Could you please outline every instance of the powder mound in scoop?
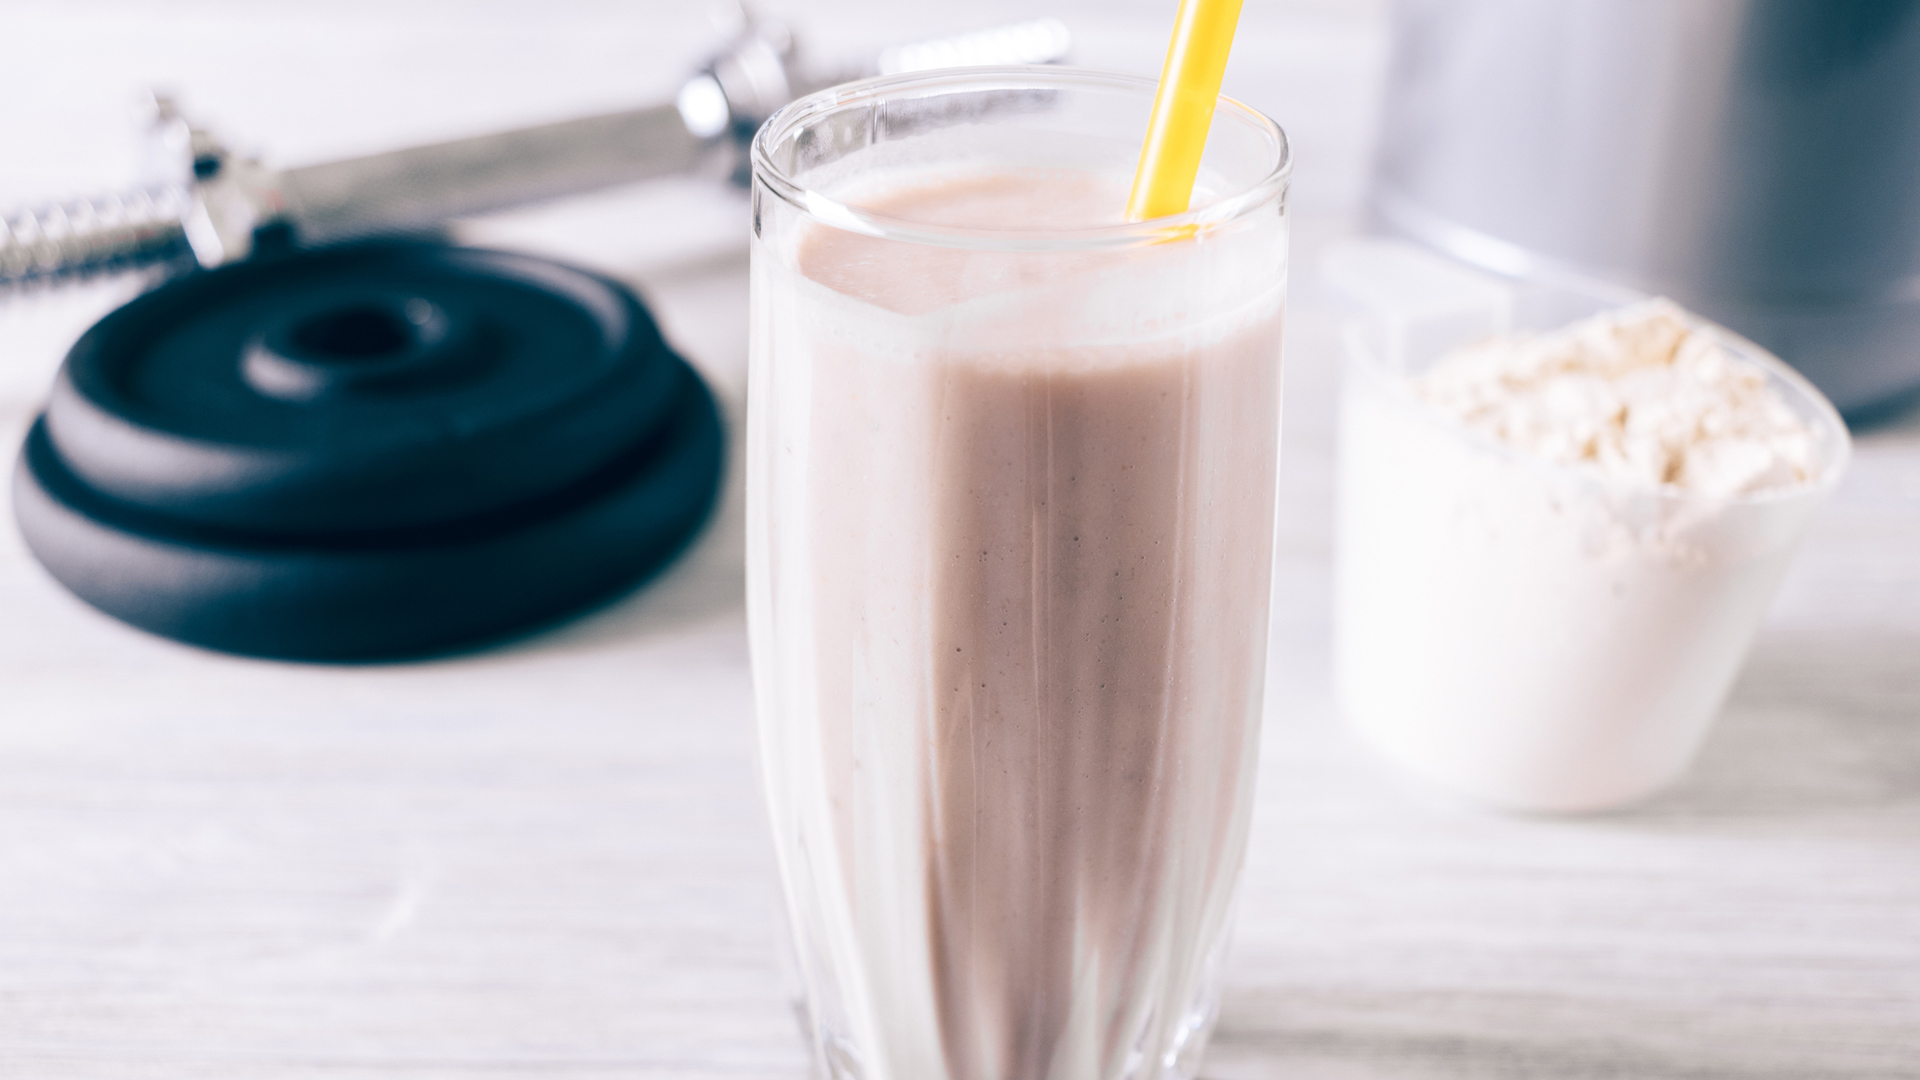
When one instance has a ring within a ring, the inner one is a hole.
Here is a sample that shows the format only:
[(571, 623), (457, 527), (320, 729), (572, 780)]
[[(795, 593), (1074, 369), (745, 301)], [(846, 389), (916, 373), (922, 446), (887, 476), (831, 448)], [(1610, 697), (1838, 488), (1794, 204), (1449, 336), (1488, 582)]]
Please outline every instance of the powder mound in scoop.
[(1669, 300), (1657, 299), (1589, 318), (1555, 332), (1532, 338), (1495, 337), (1457, 349), (1412, 382), (1417, 396), (1499, 442), (1547, 462), (1587, 468), (1622, 486), (1727, 498), (1789, 487), (1818, 478), (1819, 460), (1813, 432), (1787, 405), (1759, 368), (1735, 357), (1711, 337), (1690, 328), (1685, 313)]

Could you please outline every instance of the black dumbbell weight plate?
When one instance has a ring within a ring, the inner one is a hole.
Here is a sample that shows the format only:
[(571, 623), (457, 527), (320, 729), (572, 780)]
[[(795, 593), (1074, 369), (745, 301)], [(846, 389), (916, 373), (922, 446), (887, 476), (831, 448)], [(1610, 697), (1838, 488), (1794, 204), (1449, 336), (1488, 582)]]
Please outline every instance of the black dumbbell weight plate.
[(227, 651), (300, 658), (370, 659), (442, 650), (512, 632), (600, 599), (664, 563), (703, 519), (719, 481), (723, 441), (716, 408), (701, 380), (668, 349), (637, 299), (607, 279), (530, 256), (421, 244), (380, 243), (309, 253), (196, 274), (139, 298), (100, 321), (74, 347), (16, 469), (15, 509), (31, 549), (56, 577), (97, 608), (155, 632)]

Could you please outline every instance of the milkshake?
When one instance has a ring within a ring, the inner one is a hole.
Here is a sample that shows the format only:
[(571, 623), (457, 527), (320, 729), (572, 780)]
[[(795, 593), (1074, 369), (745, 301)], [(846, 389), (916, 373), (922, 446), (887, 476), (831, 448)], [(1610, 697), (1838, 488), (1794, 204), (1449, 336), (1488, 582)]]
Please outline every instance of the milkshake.
[(1264, 676), (1277, 449), (1285, 224), (1277, 191), (1264, 212), (1142, 243), (1095, 243), (1124, 233), (1125, 156), (1074, 163), (970, 154), (947, 164), (830, 171), (827, 194), (856, 220), (757, 191), (749, 469), (749, 599), (764, 780), (820, 1067), (827, 1075), (878, 1078), (1093, 1078), (1192, 1074), (1211, 1016), (1211, 983), (1245, 846)]

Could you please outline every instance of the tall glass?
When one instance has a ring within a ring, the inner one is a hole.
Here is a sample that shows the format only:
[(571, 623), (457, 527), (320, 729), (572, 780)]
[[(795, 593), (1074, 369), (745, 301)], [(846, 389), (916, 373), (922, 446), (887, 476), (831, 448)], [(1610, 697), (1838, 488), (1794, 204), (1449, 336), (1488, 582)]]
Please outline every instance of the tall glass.
[(1277, 455), (1289, 151), (1282, 131), (1252, 109), (1221, 99), (1191, 213), (1139, 224), (1121, 218), (1154, 89), (1150, 80), (1043, 67), (943, 71), (855, 83), (803, 99), (773, 117), (754, 140), (748, 590), (762, 770), (819, 1072), (868, 1080), (1192, 1077), (1215, 1011), (1215, 977), (1247, 833), (1264, 683)]

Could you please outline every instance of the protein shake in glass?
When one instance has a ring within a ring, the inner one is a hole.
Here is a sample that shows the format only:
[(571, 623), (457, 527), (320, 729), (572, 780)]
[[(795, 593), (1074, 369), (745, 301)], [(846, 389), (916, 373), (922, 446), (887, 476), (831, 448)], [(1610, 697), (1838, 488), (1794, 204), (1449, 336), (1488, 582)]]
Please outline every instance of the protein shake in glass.
[(1214, 1013), (1214, 983), (1249, 821), (1265, 666), (1278, 440), (1288, 152), (1283, 133), (1258, 112), (1221, 99), (1189, 213), (1136, 223), (1124, 216), (1154, 82), (1067, 69), (959, 70), (875, 80), (817, 94), (778, 113), (756, 139), (749, 439), (749, 603), (763, 774), (819, 1068), (825, 1076), (888, 1080), (1191, 1077)]

